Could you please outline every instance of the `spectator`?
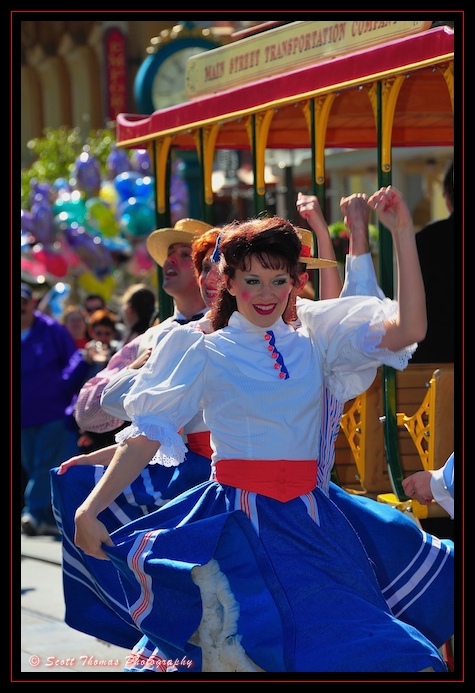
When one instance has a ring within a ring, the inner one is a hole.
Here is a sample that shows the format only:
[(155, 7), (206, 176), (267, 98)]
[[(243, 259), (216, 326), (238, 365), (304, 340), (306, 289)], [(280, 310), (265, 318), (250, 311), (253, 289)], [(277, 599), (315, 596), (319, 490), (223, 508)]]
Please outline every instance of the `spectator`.
[(83, 305), (86, 316), (90, 315), (97, 310), (107, 308), (105, 300), (101, 295), (97, 294), (88, 294), (83, 301)]
[(27, 481), (24, 493), (24, 505), (21, 518), (21, 525), (24, 532), (30, 535), (57, 534), (58, 530), (53, 518), (50, 496), (49, 470), (64, 461), (69, 455), (70, 434), (65, 424), (64, 413), (73, 393), (71, 381), (65, 376), (70, 360), (77, 351), (74, 341), (66, 327), (50, 317), (35, 309), (35, 305), (30, 287), (22, 282), (21, 287), (21, 462)]
[(90, 316), (88, 323), (88, 330), (90, 339), (86, 346), (87, 351), (93, 347), (97, 351), (102, 351), (102, 358), (93, 358), (94, 364), (107, 363), (112, 355), (117, 350), (118, 344), (117, 317), (113, 312), (106, 309), (99, 309)]
[(137, 284), (129, 287), (123, 294), (121, 305), (121, 318), (125, 328), (121, 342), (121, 347), (131, 341), (136, 337), (142, 334), (150, 327), (152, 318), (155, 311), (155, 296), (152, 290), (143, 284)]
[(64, 309), (61, 322), (68, 330), (73, 338), (77, 348), (84, 348), (90, 339), (88, 334), (86, 318), (83, 311), (79, 305), (69, 305)]
[(454, 283), (454, 248), (455, 244), (454, 223), (454, 167), (452, 162), (445, 175), (443, 182), (443, 194), (449, 214), (447, 218), (430, 223), (421, 229), (416, 235), (416, 242), (426, 295), (427, 321), (427, 334), (420, 344), (412, 359), (411, 363), (454, 363), (454, 337), (455, 325), (454, 320), (455, 306)]
[[(100, 371), (105, 368), (118, 347), (116, 324), (117, 319), (114, 313), (106, 309), (99, 309), (92, 314), (89, 321), (89, 332), (91, 339), (86, 345), (84, 352), (84, 358), (89, 365), (89, 369), (82, 384), (94, 376)], [(121, 425), (111, 431), (100, 433), (79, 429), (74, 419), (74, 409), (77, 398), (75, 394), (72, 404), (69, 408), (73, 424), (79, 435), (78, 442), (79, 453), (87, 453), (115, 442), (115, 433), (121, 429)]]

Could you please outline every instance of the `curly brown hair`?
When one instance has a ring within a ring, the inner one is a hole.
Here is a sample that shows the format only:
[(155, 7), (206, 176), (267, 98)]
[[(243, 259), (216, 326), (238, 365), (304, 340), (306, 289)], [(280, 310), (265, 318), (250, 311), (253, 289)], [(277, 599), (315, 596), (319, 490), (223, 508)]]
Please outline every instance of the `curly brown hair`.
[(252, 257), (256, 257), (265, 269), (283, 269), (288, 272), (294, 286), (299, 286), (299, 259), (301, 251), (301, 240), (297, 229), (288, 221), (279, 217), (260, 217), (241, 222), (233, 222), (222, 229), (220, 239), (219, 248), (221, 256), (219, 262), (219, 269), (224, 281), (223, 285), (210, 312), (211, 321), (214, 331), (227, 325), (231, 315), (237, 308), (236, 299), (228, 292), (227, 287), (229, 280), (234, 278), (237, 269), (244, 271), (249, 271)]
[(205, 256), (210, 248), (214, 248), (217, 239), (221, 229), (217, 228), (212, 228), (196, 238), (192, 244), (192, 260), (197, 278), (201, 274), (203, 261)]

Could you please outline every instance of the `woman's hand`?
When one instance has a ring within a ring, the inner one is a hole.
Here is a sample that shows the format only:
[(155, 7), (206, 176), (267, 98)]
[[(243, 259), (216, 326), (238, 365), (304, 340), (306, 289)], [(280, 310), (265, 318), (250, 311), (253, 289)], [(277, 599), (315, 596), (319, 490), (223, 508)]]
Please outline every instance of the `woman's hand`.
[(410, 229), (414, 236), (414, 231), (412, 217), (400, 191), (391, 186), (387, 186), (379, 189), (368, 199), (367, 204), (376, 212), (379, 219), (393, 234), (402, 229)]
[(64, 474), (71, 467), (78, 465), (97, 465), (108, 466), (111, 461), (114, 454), (117, 449), (117, 444), (113, 444), (88, 453), (86, 453), (72, 457), (61, 464), (58, 470), (58, 474)]
[(110, 560), (102, 548), (103, 544), (109, 546), (113, 546), (114, 544), (104, 524), (101, 522), (86, 509), (80, 506), (76, 512), (75, 517), (75, 544), (87, 554), (100, 560)]
[(69, 468), (78, 465), (92, 465), (96, 463), (92, 462), (87, 454), (82, 454), (80, 455), (74, 456), (67, 460), (62, 463), (61, 464), (58, 470), (58, 475), (66, 473)]

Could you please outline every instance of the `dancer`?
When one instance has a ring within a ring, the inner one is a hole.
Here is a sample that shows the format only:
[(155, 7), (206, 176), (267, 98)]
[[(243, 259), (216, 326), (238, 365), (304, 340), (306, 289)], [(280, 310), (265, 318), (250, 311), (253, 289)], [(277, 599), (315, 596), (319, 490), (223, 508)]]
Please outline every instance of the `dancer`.
[[(106, 473), (76, 513), (76, 543), (89, 555), (113, 561), (123, 575), (132, 617), (143, 633), (165, 652), (182, 653), (197, 671), (396, 671), (446, 670), (437, 649), (418, 631), (392, 617), (363, 548), (349, 522), (316, 484), (323, 383), (343, 402), (368, 388), (381, 362), (403, 369), (426, 330), (424, 294), (410, 216), (400, 194), (390, 186), (375, 193), (368, 202), (392, 233), (399, 264), (399, 302), (359, 297), (307, 303), (298, 311), (303, 326), (296, 331), (281, 320), (290, 298), (299, 286), (300, 239), (294, 226), (281, 219), (257, 219), (227, 227), (222, 235), (220, 269), (226, 280), (212, 313), (214, 333), (208, 336), (186, 326), (172, 331), (152, 353), (123, 402), (133, 425), (119, 434), (122, 440)], [(177, 465), (186, 453), (177, 431), (201, 406), (210, 428), (214, 479), (186, 492), (164, 507), (114, 532), (112, 538), (97, 517), (153, 457), (164, 465)]]

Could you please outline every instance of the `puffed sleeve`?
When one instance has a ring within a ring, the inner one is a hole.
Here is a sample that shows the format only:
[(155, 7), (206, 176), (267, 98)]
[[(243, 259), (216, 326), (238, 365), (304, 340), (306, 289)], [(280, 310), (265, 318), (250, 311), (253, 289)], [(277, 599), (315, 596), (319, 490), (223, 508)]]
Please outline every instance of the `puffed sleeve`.
[(133, 424), (118, 433), (115, 439), (119, 442), (127, 438), (145, 435), (150, 439), (160, 441), (161, 445), (152, 462), (157, 462), (166, 466), (175, 466), (183, 462), (186, 450), (182, 437), (178, 432), (198, 411), (202, 394), (206, 359), (206, 351), (204, 343), (204, 334), (193, 328), (185, 326), (173, 329), (154, 349), (148, 361), (138, 370), (130, 388), (123, 398), (123, 405), (128, 418)]
[(340, 297), (351, 296), (376, 296), (381, 299), (386, 298), (377, 282), (373, 261), (370, 252), (362, 255), (356, 256), (346, 255), (345, 276), (344, 282)]
[(352, 296), (343, 298), (297, 303), (297, 312), (303, 327), (307, 329), (320, 349), (322, 354), (325, 384), (340, 401), (347, 401), (367, 390), (375, 378), (377, 368), (384, 364), (403, 371), (418, 344), (413, 344), (397, 352), (378, 347), (385, 332), (384, 321), (397, 318), (397, 302), (386, 298), (382, 300), (375, 297)]
[(434, 500), (448, 513), (453, 520), (454, 516), (454, 453), (452, 453), (442, 468), (432, 471), (430, 486)]

